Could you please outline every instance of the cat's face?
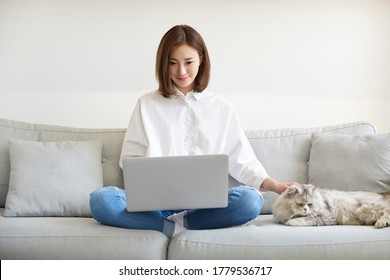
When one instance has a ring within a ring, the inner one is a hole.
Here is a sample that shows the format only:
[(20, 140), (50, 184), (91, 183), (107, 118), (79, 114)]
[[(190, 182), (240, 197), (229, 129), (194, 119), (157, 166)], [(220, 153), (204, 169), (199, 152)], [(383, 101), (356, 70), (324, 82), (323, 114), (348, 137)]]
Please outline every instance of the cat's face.
[(287, 197), (289, 200), (291, 209), (295, 215), (305, 215), (310, 214), (313, 210), (314, 206), (313, 191), (314, 187), (310, 185), (301, 185), (295, 184), (291, 186), (290, 186), (288, 190), (287, 191)]

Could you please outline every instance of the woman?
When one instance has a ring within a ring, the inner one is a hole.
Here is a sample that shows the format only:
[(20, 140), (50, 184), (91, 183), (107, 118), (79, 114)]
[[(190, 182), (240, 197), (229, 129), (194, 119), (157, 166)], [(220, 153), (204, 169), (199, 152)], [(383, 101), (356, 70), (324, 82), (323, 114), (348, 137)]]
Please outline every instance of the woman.
[[(228, 206), (223, 208), (191, 210), (178, 213), (177, 211), (127, 212), (124, 190), (114, 187), (108, 187), (100, 189), (91, 194), (90, 204), (93, 217), (103, 224), (125, 228), (157, 230), (171, 237), (175, 228), (175, 223), (190, 229), (214, 229), (244, 224), (256, 217), (260, 212), (263, 200), (258, 188), (281, 193), (288, 187), (289, 183), (280, 183), (269, 177), (263, 166), (257, 159), (241, 127), (234, 107), (224, 99), (206, 90), (210, 76), (210, 61), (206, 46), (200, 34), (190, 26), (178, 25), (170, 29), (162, 38), (157, 51), (156, 71), (159, 87), (156, 91), (146, 94), (139, 99), (133, 112), (123, 143), (120, 166), (123, 158), (132, 157), (171, 156), (213, 154), (227, 154), (229, 158), (229, 175), (246, 185), (229, 189)], [(176, 176), (173, 172), (170, 176)]]

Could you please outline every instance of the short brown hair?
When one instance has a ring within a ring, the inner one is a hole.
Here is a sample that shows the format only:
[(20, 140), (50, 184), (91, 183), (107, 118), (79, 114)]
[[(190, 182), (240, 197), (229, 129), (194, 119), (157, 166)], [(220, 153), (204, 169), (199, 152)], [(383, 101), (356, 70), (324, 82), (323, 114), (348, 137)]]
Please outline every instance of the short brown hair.
[(203, 39), (199, 33), (193, 28), (187, 25), (176, 25), (166, 32), (161, 40), (157, 51), (156, 62), (156, 67), (155, 71), (159, 86), (158, 90), (166, 97), (168, 97), (175, 94), (174, 85), (169, 74), (169, 67), (170, 55), (172, 48), (181, 45), (186, 44), (197, 50), (201, 62), (197, 76), (195, 79), (194, 91), (201, 92), (207, 88), (210, 77), (210, 61), (207, 49)]

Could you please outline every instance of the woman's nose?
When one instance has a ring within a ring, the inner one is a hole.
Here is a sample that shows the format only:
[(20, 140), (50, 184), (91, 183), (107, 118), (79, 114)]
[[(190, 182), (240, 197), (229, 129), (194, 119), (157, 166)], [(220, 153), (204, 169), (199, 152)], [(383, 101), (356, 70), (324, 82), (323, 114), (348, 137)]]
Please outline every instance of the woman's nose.
[(179, 70), (178, 68), (179, 74), (180, 75), (184, 75), (186, 72), (185, 66), (183, 65), (179, 65)]

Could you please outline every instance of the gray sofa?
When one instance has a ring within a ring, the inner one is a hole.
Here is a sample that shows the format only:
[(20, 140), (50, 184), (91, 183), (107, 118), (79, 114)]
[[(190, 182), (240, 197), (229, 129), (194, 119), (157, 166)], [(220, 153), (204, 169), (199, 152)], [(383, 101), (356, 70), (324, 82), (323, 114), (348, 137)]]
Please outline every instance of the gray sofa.
[[(11, 173), (16, 171), (10, 165), (9, 139), (20, 139), (42, 142), (56, 142), (66, 140), (78, 141), (97, 140), (102, 141), (102, 173), (104, 186), (123, 186), (122, 176), (118, 161), (125, 129), (85, 129), (36, 124), (0, 119), (0, 259), (7, 259), (285, 259), (390, 259), (390, 228), (376, 229), (371, 226), (290, 227), (277, 224), (273, 221), (271, 206), (277, 194), (265, 192), (265, 204), (258, 218), (244, 226), (214, 230), (190, 230), (182, 232), (169, 240), (163, 234), (153, 231), (130, 230), (105, 226), (100, 224), (86, 214), (74, 216), (68, 214), (64, 216), (31, 214), (25, 216), (21, 214), (4, 216), (7, 196)], [(271, 176), (281, 181), (311, 182), (322, 183), (314, 177), (315, 172), (310, 170), (315, 161), (311, 156), (313, 147), (312, 138), (313, 132), (322, 132), (328, 135), (378, 135), (373, 124), (362, 122), (352, 123), (325, 127), (248, 131), (247, 136), (256, 154)], [(386, 178), (375, 191), (383, 189), (390, 191), (390, 178)], [(336, 166), (340, 173), (335, 178), (344, 177), (344, 166)], [(346, 189), (359, 189), (367, 186), (346, 186)], [(341, 154), (339, 160), (350, 160)], [(231, 178), (231, 185), (239, 184)], [(88, 196), (84, 196), (83, 200), (88, 201)], [(329, 180), (332, 174), (325, 179)]]

